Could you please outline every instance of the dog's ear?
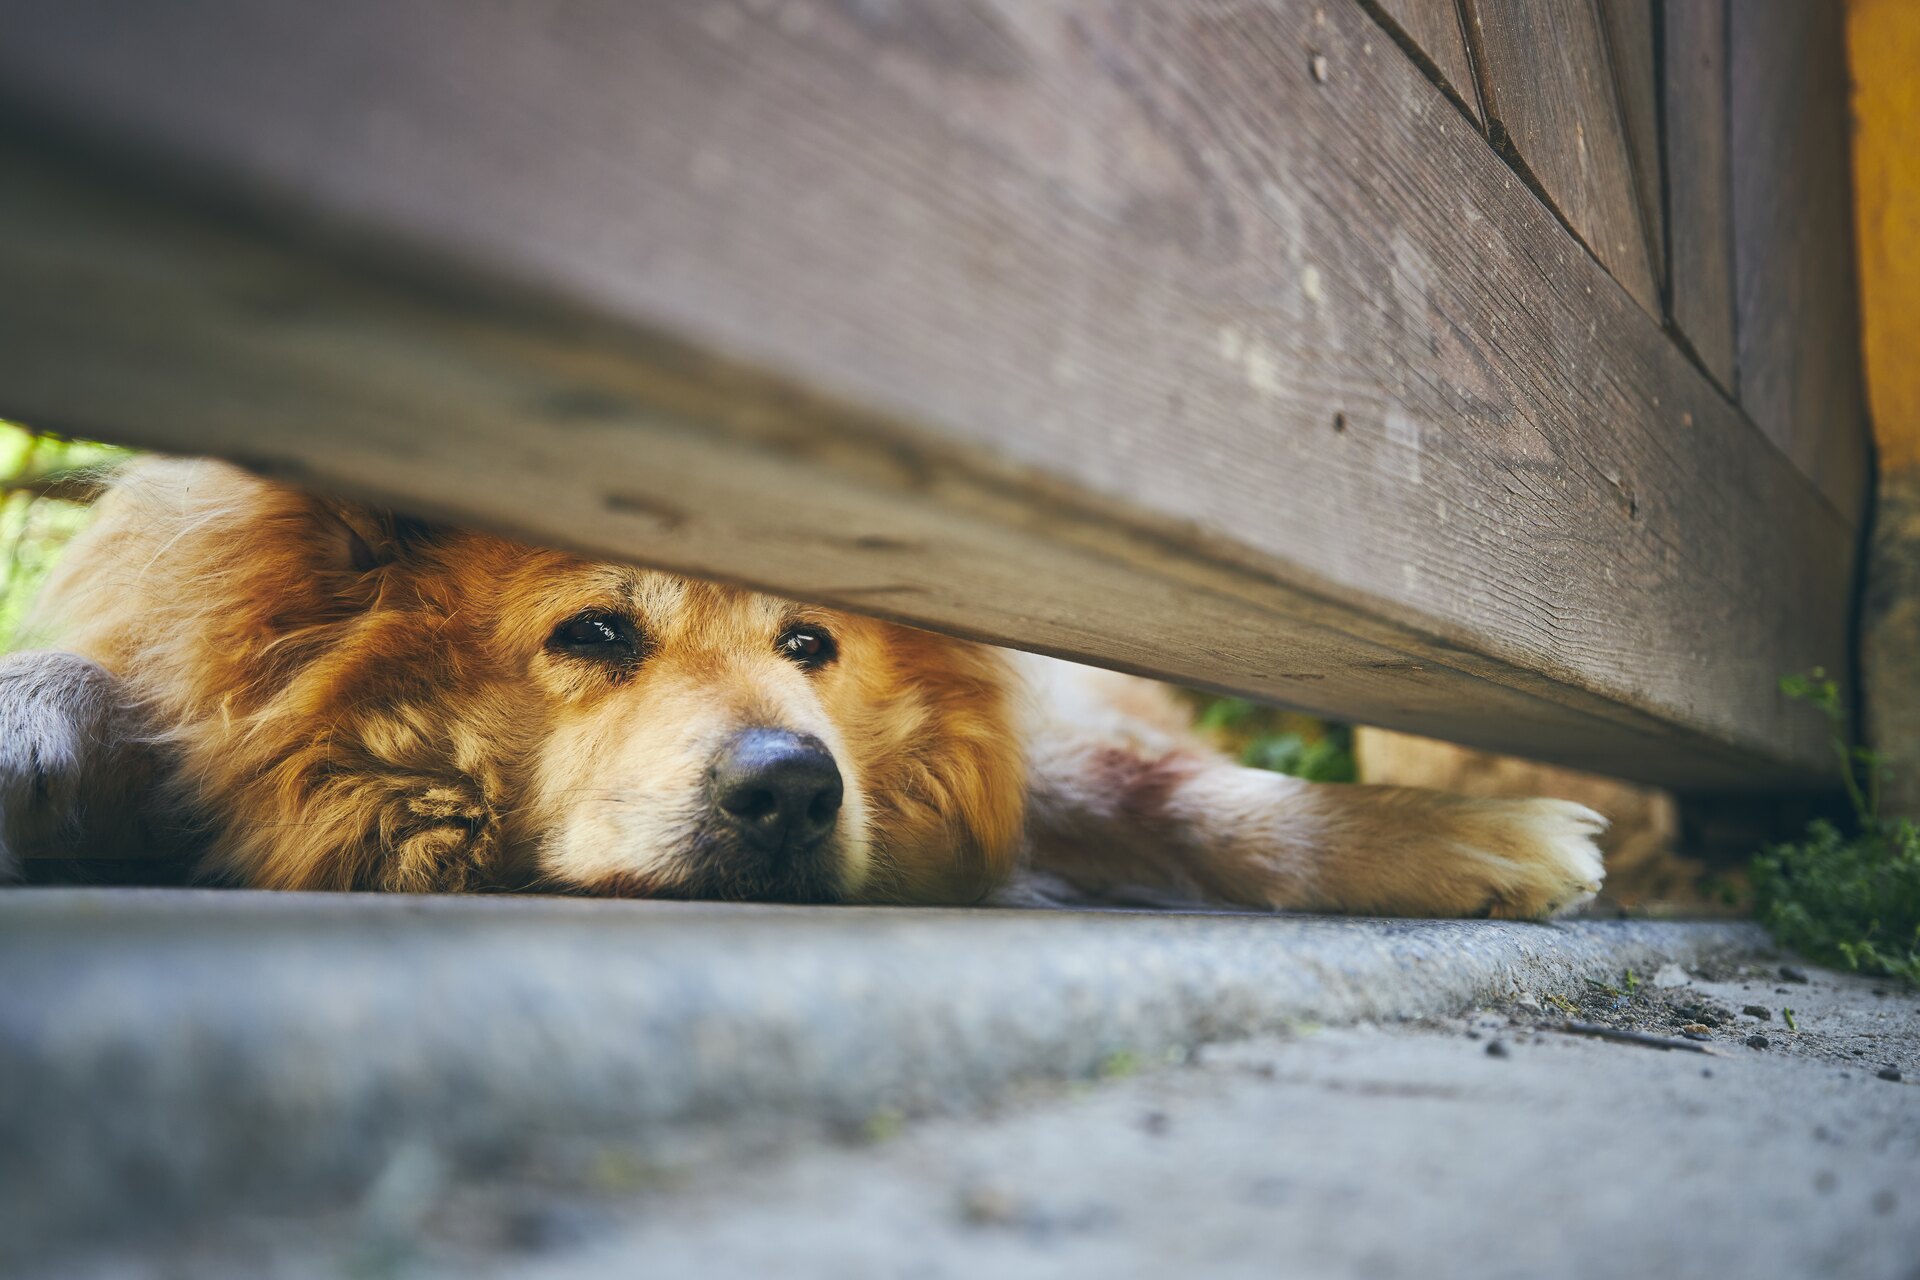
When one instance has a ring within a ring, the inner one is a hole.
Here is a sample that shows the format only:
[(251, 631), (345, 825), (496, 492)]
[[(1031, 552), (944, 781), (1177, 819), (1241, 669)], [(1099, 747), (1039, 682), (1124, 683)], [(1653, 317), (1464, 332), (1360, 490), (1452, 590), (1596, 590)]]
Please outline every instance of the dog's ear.
[(432, 537), (432, 528), (427, 522), (345, 500), (319, 499), (315, 505), (323, 521), (336, 538), (336, 552), (341, 568), (364, 574), (401, 560), (411, 551), (425, 544)]

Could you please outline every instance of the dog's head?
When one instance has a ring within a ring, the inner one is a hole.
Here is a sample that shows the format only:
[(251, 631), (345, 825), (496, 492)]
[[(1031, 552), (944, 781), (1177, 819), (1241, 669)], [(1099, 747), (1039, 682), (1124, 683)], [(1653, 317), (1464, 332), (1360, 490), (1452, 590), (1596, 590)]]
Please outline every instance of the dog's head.
[(78, 644), (123, 673), (162, 710), (183, 758), (182, 786), (216, 831), (215, 860), (244, 882), (290, 886), (415, 888), (542, 885), (598, 893), (800, 901), (969, 901), (1003, 874), (1019, 834), (1024, 787), (1005, 664), (990, 648), (707, 582), (535, 548), (489, 535), (421, 525), (264, 483), (217, 464), (146, 463), (110, 497), (53, 588), (58, 611), (77, 622)]
[[(530, 746), (521, 794), (542, 874), (564, 884), (620, 893), (810, 901), (870, 898), (956, 900), (977, 896), (1011, 851), (1021, 791), (1002, 663), (990, 652), (909, 629), (676, 576), (500, 547), (495, 551), (514, 563), (498, 586), (497, 622), (482, 644), (521, 685), (517, 699), (545, 724)], [(447, 543), (448, 563), (467, 561), (471, 534)]]

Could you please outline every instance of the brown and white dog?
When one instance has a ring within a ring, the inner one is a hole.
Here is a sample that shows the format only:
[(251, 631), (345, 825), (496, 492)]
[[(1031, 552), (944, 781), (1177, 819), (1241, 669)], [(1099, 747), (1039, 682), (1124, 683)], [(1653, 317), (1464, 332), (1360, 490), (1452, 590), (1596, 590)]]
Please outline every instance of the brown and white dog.
[(803, 901), (967, 903), (1064, 892), (1083, 899), (1424, 915), (1546, 916), (1590, 899), (1601, 880), (1598, 814), (1567, 801), (1470, 799), (1423, 789), (1314, 784), (1236, 765), (1194, 735), (1182, 704), (1159, 685), (740, 590), (412, 521), (262, 481), (223, 463), (147, 460), (124, 473), (45, 591), (37, 626), (57, 646), (0, 660), (0, 861), (158, 845), (188, 850), (208, 876), (262, 888), (427, 891), (541, 888), (603, 894)]

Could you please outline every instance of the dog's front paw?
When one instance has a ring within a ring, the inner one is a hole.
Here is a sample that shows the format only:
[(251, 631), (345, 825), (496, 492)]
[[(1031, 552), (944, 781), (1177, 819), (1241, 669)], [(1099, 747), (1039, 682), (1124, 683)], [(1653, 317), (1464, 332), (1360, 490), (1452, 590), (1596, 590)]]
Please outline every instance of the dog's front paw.
[(382, 890), (401, 892), (461, 892), (488, 886), (498, 869), (500, 846), (498, 823), (479, 783), (463, 777), (396, 782), (398, 792), (381, 815), (382, 856), (377, 881)]
[(1462, 800), (1451, 823), (1443, 824), (1449, 859), (1460, 879), (1458, 886), (1469, 900), (1479, 897), (1478, 909), (1468, 912), (1500, 918), (1540, 919), (1570, 911), (1594, 899), (1605, 874), (1597, 839), (1607, 826), (1606, 819), (1591, 809), (1570, 801), (1550, 799)]

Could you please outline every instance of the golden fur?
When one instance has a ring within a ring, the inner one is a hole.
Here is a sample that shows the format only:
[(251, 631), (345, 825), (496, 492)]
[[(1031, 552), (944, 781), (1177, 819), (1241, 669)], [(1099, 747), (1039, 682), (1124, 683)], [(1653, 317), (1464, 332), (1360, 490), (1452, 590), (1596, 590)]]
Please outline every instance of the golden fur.
[[(49, 663), (76, 662), (121, 689), (134, 736), (165, 762), (149, 804), (195, 832), (205, 870), (260, 887), (424, 891), (549, 887), (597, 893), (958, 903), (1065, 891), (1085, 897), (1427, 914), (1541, 915), (1590, 897), (1600, 878), (1592, 811), (1556, 801), (1473, 800), (1414, 789), (1321, 786), (1235, 766), (1192, 735), (1178, 706), (1160, 686), (748, 592), (407, 520), (262, 481), (221, 463), (153, 460), (129, 469), (45, 594), (40, 623), (63, 652), (19, 657), (0, 673), (0, 717), (13, 713), (39, 760), (35, 795), (46, 795), (44, 761), (69, 755), (46, 697)], [(831, 753), (846, 787), (818, 877), (792, 879), (740, 868), (713, 835), (709, 800), (716, 750), (755, 725), (812, 736)], [(586, 659), (555, 641), (580, 617), (625, 619), (633, 640), (627, 660)], [(808, 669), (779, 647), (793, 630), (830, 635), (837, 657)], [(0, 837), (21, 844), (18, 799)]]

